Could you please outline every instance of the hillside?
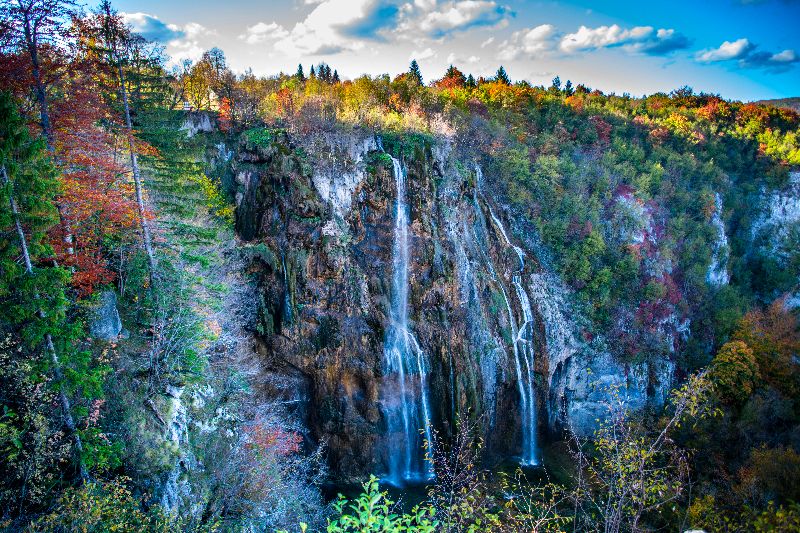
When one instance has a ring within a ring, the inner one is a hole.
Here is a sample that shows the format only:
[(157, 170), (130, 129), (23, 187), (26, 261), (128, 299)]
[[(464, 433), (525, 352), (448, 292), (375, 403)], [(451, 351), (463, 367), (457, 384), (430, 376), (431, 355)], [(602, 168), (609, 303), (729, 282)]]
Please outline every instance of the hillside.
[(512, 82), (503, 66), (491, 77), (473, 77), (452, 66), (426, 84), (415, 60), (405, 72), (344, 80), (325, 63), (291, 74), (235, 74), (218, 48), (183, 70), (169, 69), (157, 45), (136, 37), (107, 3), (100, 8), (51, 28), (70, 49), (13, 41), (0, 56), (0, 353), (0, 528), (12, 531), (644, 531), (702, 529), (709, 531), (795, 531), (800, 519), (800, 115), (783, 107), (731, 101), (687, 88), (636, 98), (605, 93), (582, 84)]
[(792, 98), (777, 99), (767, 100), (763, 100), (755, 101), (754, 103), (762, 105), (767, 105), (776, 107), (789, 109), (794, 111), (800, 113), (800, 97), (794, 97)]

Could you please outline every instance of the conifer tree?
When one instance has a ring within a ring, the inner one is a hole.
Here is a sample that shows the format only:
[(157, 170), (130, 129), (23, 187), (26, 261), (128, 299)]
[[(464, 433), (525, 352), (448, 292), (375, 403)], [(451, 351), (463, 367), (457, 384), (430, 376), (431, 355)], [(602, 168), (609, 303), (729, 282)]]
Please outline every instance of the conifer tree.
[(156, 274), (156, 262), (147, 210), (144, 204), (143, 188), (140, 168), (138, 162), (138, 152), (131, 115), (130, 103), (125, 72), (122, 64), (128, 61), (130, 53), (135, 47), (134, 38), (118, 14), (112, 7), (108, 0), (104, 0), (99, 7), (97, 13), (101, 20), (100, 35), (110, 64), (115, 71), (118, 89), (123, 105), (124, 120), (135, 190), (136, 200), (139, 213), (139, 221), (143, 236), (143, 245), (148, 259), (150, 288), (154, 287)]
[[(46, 232), (58, 221), (55, 198), (58, 187), (57, 173), (50, 160), (43, 142), (31, 139), (26, 126), (17, 113), (12, 98), (6, 93), (0, 93), (0, 199), (6, 207), (0, 210), (0, 232), (12, 227), (18, 242), (0, 247), (0, 294), (3, 298), (4, 309), (0, 317), (2, 329), (15, 331), (32, 350), (44, 346), (45, 355), (41, 365), (52, 373), (62, 413), (64, 424), (73, 440), (80, 478), (87, 481), (88, 474), (83, 461), (83, 444), (73, 417), (71, 402), (67, 394), (64, 372), (56, 348), (55, 338), (60, 338), (59, 346), (69, 349), (77, 343), (77, 329), (70, 326), (66, 320), (68, 271), (57, 266), (34, 267), (34, 261), (53, 252), (47, 243)], [(79, 374), (74, 375), (79, 379), (84, 378)]]
[(410, 79), (418, 85), (423, 85), (423, 80), (422, 75), (418, 64), (416, 60), (417, 59), (413, 59), (410, 64), (409, 75)]
[(502, 65), (501, 65), (497, 71), (495, 77), (495, 81), (506, 85), (510, 85), (511, 83), (506, 71)]
[(303, 82), (306, 80), (302, 64), (299, 64), (298, 67), (295, 77), (301, 82)]

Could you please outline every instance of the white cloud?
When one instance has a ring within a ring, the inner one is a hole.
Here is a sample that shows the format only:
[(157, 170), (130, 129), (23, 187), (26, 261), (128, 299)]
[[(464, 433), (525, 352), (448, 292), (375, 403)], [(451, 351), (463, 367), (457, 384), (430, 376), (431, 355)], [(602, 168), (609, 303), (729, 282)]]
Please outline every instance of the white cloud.
[(543, 24), (533, 28), (527, 28), (513, 33), (510, 38), (502, 43), (499, 48), (498, 58), (506, 61), (513, 60), (525, 55), (531, 58), (539, 57), (550, 51), (554, 48), (555, 40), (557, 36), (555, 26), (548, 24)]
[(125, 24), (129, 25), (134, 32), (139, 34), (148, 40), (153, 41), (165, 42), (182, 37), (183, 33), (179, 27), (173, 24), (167, 24), (162, 21), (156, 16), (141, 12), (134, 13), (120, 13)]
[(731, 60), (744, 58), (749, 52), (753, 50), (754, 46), (747, 38), (742, 38), (735, 41), (724, 41), (718, 48), (705, 50), (700, 52), (696, 55), (696, 59), (700, 62), (707, 63)]
[(489, 37), (489, 38), (482, 42), (480, 46), (482, 48), (484, 48), (489, 45), (493, 43), (495, 39), (495, 37)]
[(630, 30), (626, 30), (615, 24), (611, 26), (602, 26), (595, 28), (589, 28), (582, 25), (577, 32), (565, 35), (562, 39), (560, 45), (561, 50), (568, 53), (591, 49), (601, 48), (623, 43), (633, 38), (639, 38), (653, 32), (653, 28), (648, 26), (640, 27), (636, 27)]
[(741, 38), (734, 41), (724, 41), (719, 47), (703, 50), (696, 54), (695, 58), (698, 62), (707, 64), (734, 61), (741, 68), (762, 68), (774, 72), (783, 72), (793, 67), (796, 63), (800, 63), (800, 57), (794, 49), (788, 49), (775, 53), (757, 50), (757, 45), (745, 38)]
[(786, 49), (779, 53), (773, 54), (770, 59), (774, 62), (779, 63), (792, 63), (798, 61), (798, 56), (796, 51), (791, 49)]
[(468, 64), (474, 64), (479, 62), (480, 58), (474, 55), (464, 58), (454, 53), (450, 53), (446, 59), (446, 63), (454, 65), (467, 63)]
[(210, 29), (198, 23), (190, 22), (182, 26), (171, 24), (166, 25), (172, 32), (173, 37), (166, 42), (165, 50), (169, 58), (167, 65), (173, 66), (182, 64), (185, 60), (196, 61), (202, 56), (203, 52), (213, 47), (215, 44), (212, 40), (218, 33), (214, 30)]
[(245, 34), (239, 35), (239, 39), (243, 40), (249, 44), (256, 44), (271, 40), (281, 39), (288, 36), (288, 31), (285, 30), (282, 25), (272, 22), (268, 24), (263, 22), (258, 22), (258, 23), (247, 28)]
[(416, 0), (412, 3), (406, 3), (401, 6), (400, 11), (401, 18), (397, 28), (397, 35), (411, 39), (421, 38), (443, 39), (455, 32), (477, 27), (492, 27), (497, 28), (506, 26), (511, 15), (510, 10), (494, 1), (484, 0), (465, 0), (440, 2), (436, 0)]
[(591, 28), (582, 25), (577, 31), (563, 36), (560, 43), (560, 50), (566, 53), (573, 53), (611, 47), (619, 46), (630, 52), (657, 55), (664, 55), (679, 49), (688, 47), (690, 43), (688, 38), (672, 29), (661, 28), (656, 31), (652, 26), (639, 26), (627, 29), (615, 24), (610, 26), (602, 26)]
[(431, 58), (437, 55), (435, 51), (429, 47), (421, 51), (413, 50), (409, 57), (409, 61), (415, 59), (419, 60), (423, 60)]
[(320, 2), (303, 21), (297, 23), (287, 35), (279, 39), (275, 45), (277, 50), (291, 56), (314, 55), (324, 55), (336, 53), (345, 50), (363, 50), (365, 40), (379, 38), (380, 32), (393, 23), (399, 10), (394, 4), (385, 0), (325, 0)]
[(436, 38), (442, 37), (453, 31), (476, 26), (491, 26), (503, 21), (506, 16), (506, 10), (493, 1), (471, 0), (456, 2), (449, 2), (434, 10), (427, 12), (416, 22), (416, 26), (425, 33)]

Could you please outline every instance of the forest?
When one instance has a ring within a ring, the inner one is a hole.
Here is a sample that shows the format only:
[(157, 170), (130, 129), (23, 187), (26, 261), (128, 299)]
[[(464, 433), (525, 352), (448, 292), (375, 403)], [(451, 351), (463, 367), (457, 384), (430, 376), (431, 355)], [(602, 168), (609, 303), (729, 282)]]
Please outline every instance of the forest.
[(800, 114), (790, 108), (737, 101), (683, 87), (642, 97), (609, 93), (556, 77), (548, 87), (511, 79), (502, 65), (492, 77), (476, 77), (452, 65), (444, 72), (423, 74), (415, 59), (406, 72), (347, 79), (325, 62), (269, 76), (233, 72), (220, 48), (171, 68), (162, 46), (135, 33), (109, 0), (91, 9), (67, 0), (0, 0), (0, 529), (8, 531), (447, 531), (680, 531), (737, 532), (800, 531)]

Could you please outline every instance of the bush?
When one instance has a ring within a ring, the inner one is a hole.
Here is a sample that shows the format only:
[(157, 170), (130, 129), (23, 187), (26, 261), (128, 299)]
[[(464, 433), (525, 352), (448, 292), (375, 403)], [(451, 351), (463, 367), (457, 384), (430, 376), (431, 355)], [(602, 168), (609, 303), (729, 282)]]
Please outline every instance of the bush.
[(759, 371), (753, 351), (742, 341), (731, 341), (722, 346), (712, 363), (712, 377), (717, 389), (723, 400), (739, 404), (747, 400), (753, 392), (756, 381), (759, 377)]

